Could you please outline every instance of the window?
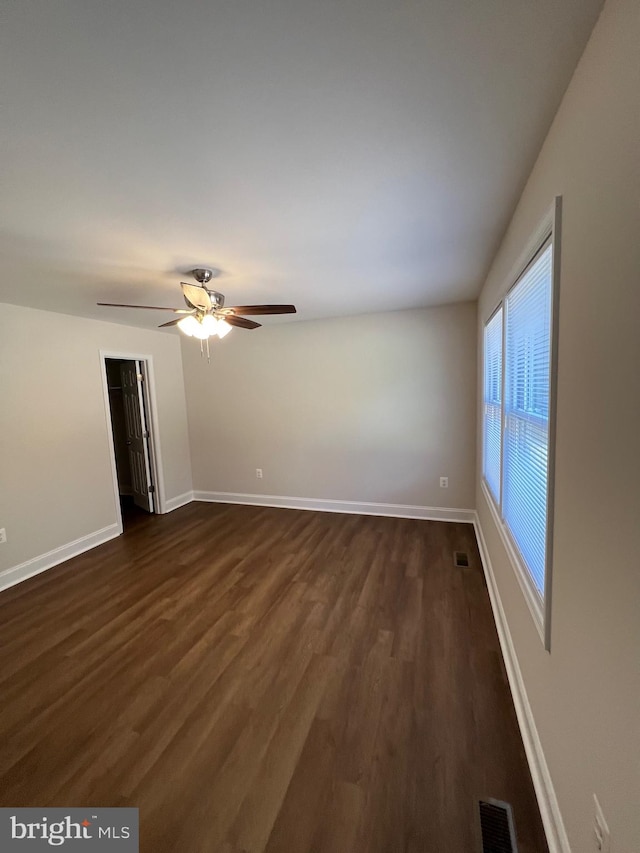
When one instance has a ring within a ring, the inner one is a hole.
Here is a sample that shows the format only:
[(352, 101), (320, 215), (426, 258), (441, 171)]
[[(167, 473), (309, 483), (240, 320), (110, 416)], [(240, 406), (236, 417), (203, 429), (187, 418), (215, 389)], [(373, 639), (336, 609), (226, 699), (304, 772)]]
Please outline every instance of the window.
[(553, 406), (554, 390), (553, 349), (555, 316), (554, 301), (554, 231), (558, 200), (553, 214), (529, 255), (529, 260), (484, 328), (483, 459), (483, 474), (490, 501), (532, 614), (548, 648), (550, 643), (548, 622), (551, 525), (551, 486), (553, 455)]

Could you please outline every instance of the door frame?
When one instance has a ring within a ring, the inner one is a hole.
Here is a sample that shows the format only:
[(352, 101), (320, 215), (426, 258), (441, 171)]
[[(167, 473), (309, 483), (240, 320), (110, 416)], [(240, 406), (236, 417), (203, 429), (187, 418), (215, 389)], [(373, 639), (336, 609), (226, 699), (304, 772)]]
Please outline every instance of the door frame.
[(155, 512), (159, 514), (165, 513), (165, 488), (160, 439), (158, 428), (159, 422), (153, 360), (153, 355), (99, 349), (100, 369), (104, 401), (109, 453), (112, 476), (116, 517), (119, 533), (123, 533), (123, 525), (114, 444), (106, 365), (106, 359), (117, 359), (133, 361), (140, 361), (144, 363), (145, 381), (143, 385), (143, 394), (147, 409), (147, 417), (150, 436), (148, 444), (152, 478), (155, 486), (154, 502)]

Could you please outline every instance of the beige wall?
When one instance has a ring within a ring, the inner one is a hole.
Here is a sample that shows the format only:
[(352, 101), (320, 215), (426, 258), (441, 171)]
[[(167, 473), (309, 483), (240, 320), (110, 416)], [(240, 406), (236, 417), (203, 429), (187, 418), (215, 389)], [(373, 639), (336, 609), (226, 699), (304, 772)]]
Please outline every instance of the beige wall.
[(0, 547), (0, 572), (116, 522), (116, 513), (100, 367), (99, 349), (153, 356), (159, 421), (157, 428), (162, 450), (166, 498), (175, 497), (191, 489), (189, 453), (180, 347), (177, 336), (9, 305), (0, 306), (0, 526), (7, 529), (8, 542)]
[[(474, 507), (476, 326), (476, 305), (467, 303), (438, 308), (277, 325), (253, 331), (235, 330), (222, 342), (213, 343), (211, 365), (201, 358), (197, 341), (182, 340), (195, 490), (459, 508)], [(449, 476), (449, 490), (439, 489), (439, 475)], [(258, 466), (265, 472), (262, 481), (254, 476)]]
[(481, 492), (477, 487), (477, 506), (540, 737), (574, 853), (594, 850), (592, 839), (593, 792), (597, 794), (612, 832), (612, 853), (640, 852), (640, 481), (640, 216), (640, 7), (637, 0), (609, 0), (561, 106), (488, 277), (479, 302), (479, 329), (507, 285), (509, 271), (556, 194), (563, 196), (556, 493), (551, 654), (545, 653)]

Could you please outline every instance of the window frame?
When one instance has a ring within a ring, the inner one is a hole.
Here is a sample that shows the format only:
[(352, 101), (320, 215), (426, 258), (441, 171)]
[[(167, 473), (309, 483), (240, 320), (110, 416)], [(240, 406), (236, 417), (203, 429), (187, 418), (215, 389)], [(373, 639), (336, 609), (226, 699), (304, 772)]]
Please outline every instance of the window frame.
[[(501, 507), (502, 497), (503, 448), (504, 388), (504, 326), (505, 308), (502, 300), (495, 308), (485, 322), (483, 328), (483, 348), (482, 379), (483, 383), (482, 402), (483, 409), (482, 420), (482, 476), (483, 482), (492, 499), (497, 505)], [(499, 403), (500, 417), (500, 449), (498, 457), (498, 496), (494, 495), (490, 484), (485, 474), (486, 442), (486, 436), (485, 419), (487, 402), (485, 398), (486, 363), (486, 336), (488, 327), (494, 320), (499, 311), (501, 313), (500, 324), (500, 375), (499, 379), (500, 389), (500, 399)]]
[[(537, 630), (546, 650), (551, 651), (551, 620), (555, 463), (557, 388), (559, 298), (560, 290), (560, 258), (562, 197), (558, 195), (533, 234), (507, 279), (500, 297), (491, 307), (483, 323), (482, 364), (483, 389), (482, 394), (482, 458), (481, 487)], [(547, 495), (544, 594), (540, 594), (503, 516), (502, 505), (504, 490), (505, 397), (507, 298), (529, 268), (549, 244), (552, 245), (550, 329), (549, 397), (547, 467)], [(485, 475), (485, 416), (484, 379), (486, 366), (485, 335), (487, 326), (502, 307), (501, 347), (501, 402), (500, 465), (499, 500), (494, 497)]]

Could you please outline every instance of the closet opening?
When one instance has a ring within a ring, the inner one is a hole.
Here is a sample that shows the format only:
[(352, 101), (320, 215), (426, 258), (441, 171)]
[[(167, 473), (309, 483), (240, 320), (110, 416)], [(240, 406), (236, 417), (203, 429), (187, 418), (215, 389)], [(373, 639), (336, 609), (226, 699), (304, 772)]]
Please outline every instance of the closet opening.
[(104, 362), (116, 480), (120, 514), (124, 531), (147, 521), (149, 516), (159, 511), (158, 503), (156, 470), (146, 362), (142, 359), (105, 357)]

